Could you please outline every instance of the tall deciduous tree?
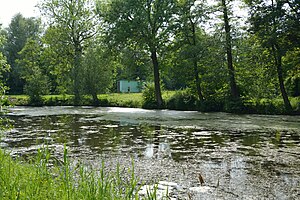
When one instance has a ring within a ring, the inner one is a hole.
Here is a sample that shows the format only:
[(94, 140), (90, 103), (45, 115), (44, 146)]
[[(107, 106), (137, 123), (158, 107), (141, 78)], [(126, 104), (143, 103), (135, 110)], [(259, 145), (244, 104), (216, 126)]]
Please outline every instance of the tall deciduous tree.
[(82, 56), (83, 52), (86, 47), (89, 40), (91, 38), (97, 33), (99, 24), (95, 15), (95, 2), (92, 0), (45, 0), (40, 4), (40, 8), (50, 22), (51, 26), (56, 27), (61, 33), (61, 37), (55, 39), (63, 43), (68, 46), (72, 45), (73, 53), (73, 80), (74, 84), (73, 89), (75, 97), (74, 104), (77, 105), (80, 103), (80, 72), (81, 68)]
[(299, 39), (299, 33), (292, 31), (296, 28), (290, 26), (293, 25), (299, 30), (299, 5), (295, 4), (295, 1), (273, 0), (251, 0), (246, 2), (250, 7), (250, 13), (251, 31), (256, 34), (260, 41), (262, 46), (268, 50), (272, 56), (274, 65), (276, 68), (277, 74), (280, 90), (284, 103), (285, 107), (287, 111), (291, 111), (292, 109), (285, 86), (284, 81), (284, 74), (283, 63), (282, 59), (285, 54), (289, 50), (293, 49), (293, 45), (298, 44), (299, 46), (299, 42), (294, 43), (294, 39), (297, 38)]
[(197, 92), (199, 100), (203, 101), (204, 98), (202, 93), (200, 76), (199, 71), (199, 65), (198, 67), (199, 58), (202, 57), (203, 51), (204, 49), (199, 48), (199, 39), (197, 36), (197, 30), (199, 30), (199, 23), (205, 19), (205, 9), (203, 1), (193, 0), (181, 0), (177, 2), (179, 14), (179, 23), (181, 34), (183, 38), (184, 42), (183, 44), (187, 45), (190, 50), (191, 58), (192, 63), (194, 72), (194, 77)]
[(103, 18), (107, 25), (107, 29), (110, 40), (119, 43), (130, 45), (138, 45), (148, 52), (152, 61), (155, 87), (155, 94), (157, 106), (161, 107), (163, 103), (161, 92), (160, 79), (159, 54), (164, 46), (169, 42), (172, 33), (171, 29), (172, 25), (172, 20), (174, 16), (174, 10), (175, 2), (172, 0), (110, 0), (109, 3), (102, 7), (102, 13), (100, 9), (100, 14), (102, 14)]
[[(51, 83), (51, 87), (52, 93), (61, 94), (69, 94), (74, 92), (73, 88), (74, 84), (72, 84), (72, 73), (74, 56), (73, 51), (73, 47), (70, 43), (68, 46), (65, 42), (68, 38), (62, 39), (65, 35), (60, 29), (56, 27), (51, 26), (48, 27), (43, 36), (42, 40), (44, 44), (44, 50), (42, 55), (42, 59), (45, 64), (44, 65), (47, 69), (47, 75), (50, 79)], [(61, 40), (57, 40), (58, 37)]]
[(220, 3), (223, 16), (224, 27), (225, 33), (225, 46), (227, 59), (227, 63), (229, 78), (230, 88), (231, 96), (234, 100), (238, 100), (240, 97), (240, 96), (236, 82), (234, 65), (233, 64), (232, 45), (231, 25), (230, 22), (229, 11), (228, 2), (231, 0), (221, 0), (221, 2)]
[(83, 59), (83, 68), (85, 91), (92, 96), (94, 105), (99, 105), (99, 100), (96, 94), (107, 92), (110, 87), (111, 87), (113, 78), (113, 62), (112, 58), (109, 54), (109, 52), (104, 46), (104, 45), (99, 42), (95, 41), (95, 44), (90, 46), (88, 50), (87, 50)]
[[(5, 93), (7, 90), (8, 89), (6, 85), (5, 84), (3, 74), (4, 73), (8, 71), (9, 71), (10, 67), (8, 63), (6, 58), (0, 50), (0, 96), (1, 100), (4, 98)], [(4, 37), (1, 33), (0, 35), (0, 49), (2, 49), (4, 45), (3, 46), (5, 39)], [(2, 31), (2, 28), (0, 23), (0, 31)], [(1, 101), (0, 101), (0, 103), (3, 102)]]
[(47, 77), (42, 69), (42, 63), (41, 59), (42, 49), (42, 44), (37, 40), (29, 39), (26, 43), (23, 49), (19, 52), (20, 56), (20, 57), (17, 61), (18, 65), (20, 66), (21, 72), (21, 76), (25, 81), (25, 85), (24, 89), (25, 93), (29, 95), (31, 104), (35, 104), (38, 105), (42, 103), (41, 101), (42, 99), (41, 95), (47, 94), (49, 92), (48, 81), (48, 77)]
[[(4, 111), (3, 107), (5, 102), (5, 95), (8, 88), (5, 84), (4, 80), (3, 79), (3, 73), (7, 72), (10, 68), (10, 67), (7, 63), (6, 57), (5, 57), (1, 51), (0, 52), (0, 131), (4, 130), (7, 128), (9, 123), (5, 123), (8, 121), (4, 118), (2, 118), (3, 113)], [(3, 45), (5, 40), (4, 36), (0, 33), (0, 49), (2, 49), (4, 45)], [(2, 32), (2, 28), (0, 23), (0, 32)]]
[(22, 50), (26, 43), (29, 38), (36, 39), (39, 35), (41, 30), (40, 25), (41, 24), (39, 19), (31, 18), (25, 18), (19, 13), (14, 16), (11, 21), (7, 30), (7, 41), (5, 47), (5, 53), (7, 60), (11, 67), (11, 72), (7, 74), (8, 85), (11, 89), (11, 93), (23, 93), (23, 89), (24, 83), (21, 78), (20, 69), (16, 62), (17, 59), (19, 59), (19, 55), (18, 53)]

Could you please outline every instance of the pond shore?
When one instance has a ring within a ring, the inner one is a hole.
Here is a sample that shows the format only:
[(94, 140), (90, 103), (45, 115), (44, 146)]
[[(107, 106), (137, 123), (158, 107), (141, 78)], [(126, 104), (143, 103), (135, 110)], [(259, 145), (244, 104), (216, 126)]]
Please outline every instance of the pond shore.
[[(244, 101), (241, 109), (227, 111), (222, 102), (207, 101), (205, 104), (199, 107), (199, 102), (190, 101), (180, 102), (185, 100), (177, 99), (176, 91), (164, 91), (163, 94), (163, 98), (165, 102), (163, 109), (190, 111), (215, 112), (227, 112), (241, 114), (261, 114), (272, 115), (276, 114), (293, 115), (300, 115), (300, 97), (296, 97), (290, 98), (293, 109), (293, 112), (286, 112), (283, 105), (283, 101), (280, 99), (270, 99), (250, 100)], [(151, 105), (145, 104), (143, 98), (142, 93), (112, 93), (110, 94), (104, 94), (98, 95), (99, 102), (98, 102), (97, 106), (104, 107), (119, 107), (136, 108), (155, 109), (155, 106)], [(7, 95), (8, 103), (17, 106), (74, 106), (73, 100), (74, 96), (72, 95), (46, 95), (42, 97), (43, 101), (38, 104), (31, 104), (28, 96), (24, 95)], [(83, 96), (81, 104), (78, 106), (95, 106), (91, 97), (89, 96)]]
[[(271, 116), (257, 115), (240, 115), (224, 113), (207, 113), (165, 110), (150, 110), (131, 108), (122, 108), (112, 107), (108, 108), (94, 107), (52, 106), (54, 107), (11, 107), (6, 117), (14, 121), (14, 129), (4, 133), (0, 142), (0, 146), (6, 149), (12, 157), (21, 157), (29, 158), (46, 144), (52, 157), (64, 164), (64, 145), (67, 145), (72, 170), (79, 165), (93, 170), (98, 173), (103, 161), (107, 170), (114, 172), (120, 163), (120, 171), (125, 181), (130, 178), (129, 170), (134, 162), (134, 174), (137, 178), (139, 184), (151, 185), (160, 183), (162, 188), (169, 184), (170, 197), (181, 199), (290, 199), (296, 199), (300, 193), (299, 189), (300, 179), (299, 162), (300, 120), (299, 116), (291, 116), (275, 115)], [(200, 175), (204, 179), (203, 183), (199, 180)]]

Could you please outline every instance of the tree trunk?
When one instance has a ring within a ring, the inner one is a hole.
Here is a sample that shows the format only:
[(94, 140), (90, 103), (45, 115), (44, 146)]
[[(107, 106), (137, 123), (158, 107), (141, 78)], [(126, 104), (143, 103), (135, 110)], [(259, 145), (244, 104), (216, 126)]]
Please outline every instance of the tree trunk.
[[(195, 82), (198, 96), (200, 101), (203, 102), (203, 97), (201, 87), (201, 82), (199, 76), (198, 64), (196, 52), (193, 52), (193, 60), (194, 70)], [(196, 48), (197, 43), (196, 38), (196, 31), (195, 24), (190, 17), (189, 20), (191, 25), (192, 33), (192, 37), (193, 41), (192, 45)]]
[(158, 108), (161, 108), (163, 103), (161, 92), (160, 81), (159, 66), (157, 56), (156, 50), (155, 49), (151, 51), (151, 57), (153, 65), (154, 75), (155, 92), (155, 95)]
[(201, 85), (200, 86), (201, 82), (199, 76), (199, 72), (196, 58), (195, 57), (193, 62), (194, 64), (194, 68), (195, 82), (197, 90), (197, 93), (200, 101), (203, 102), (204, 98), (202, 94)]
[(223, 14), (224, 23), (225, 27), (226, 41), (226, 48), (227, 62), (229, 78), (231, 95), (233, 98), (234, 99), (239, 99), (240, 95), (238, 90), (235, 78), (235, 71), (233, 66), (232, 49), (232, 40), (231, 35), (229, 22), (228, 13), (226, 2), (225, 0), (222, 0)]
[(282, 57), (280, 51), (280, 50), (277, 45), (273, 45), (272, 49), (273, 51), (274, 58), (277, 71), (277, 74), (280, 87), (281, 94), (284, 102), (285, 108), (288, 112), (290, 112), (292, 111), (292, 107), (288, 98), (288, 96), (285, 88), (283, 76), (282, 69)]
[(95, 106), (99, 106), (99, 100), (97, 95), (96, 90), (94, 90), (92, 91), (93, 105)]
[(77, 106), (79, 105), (81, 100), (80, 93), (80, 87), (79, 74), (81, 62), (82, 50), (80, 47), (76, 47), (75, 49), (74, 66), (74, 75), (73, 73), (74, 79), (74, 97), (75, 95), (74, 101), (74, 105)]

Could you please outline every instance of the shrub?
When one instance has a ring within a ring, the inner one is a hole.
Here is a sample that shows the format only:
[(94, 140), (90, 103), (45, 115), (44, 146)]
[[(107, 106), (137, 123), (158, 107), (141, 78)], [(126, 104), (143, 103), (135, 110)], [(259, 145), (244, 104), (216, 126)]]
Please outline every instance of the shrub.
[(253, 100), (249, 100), (245, 101), (245, 109), (247, 113), (267, 114), (286, 114), (286, 111), (282, 99), (251, 99)]
[(224, 103), (224, 111), (228, 112), (237, 113), (243, 113), (245, 112), (245, 108), (243, 102), (241, 98), (237, 98), (227, 97)]
[(68, 106), (73, 105), (74, 99), (73, 101), (74, 97), (75, 96), (67, 95), (59, 95), (55, 96), (45, 96), (44, 99), (44, 105), (49, 106)]
[(218, 112), (223, 111), (224, 105), (224, 100), (220, 99), (222, 98), (212, 97), (208, 97), (201, 103), (200, 103), (199, 107), (200, 111), (207, 112)]
[(151, 83), (146, 83), (142, 92), (143, 101), (142, 106), (144, 108), (157, 108), (157, 104), (155, 94), (155, 86), (153, 82)]
[(25, 92), (29, 97), (29, 104), (32, 105), (37, 106), (41, 106), (43, 103), (42, 95), (46, 94), (49, 92), (48, 83), (48, 78), (44, 75), (38, 71), (33, 75), (31, 75), (26, 77), (26, 81), (25, 88), (24, 87)]
[(187, 88), (183, 90), (176, 91), (174, 95), (169, 98), (166, 104), (166, 107), (169, 109), (182, 110), (197, 110), (199, 104), (197, 98), (190, 88)]
[(291, 98), (291, 103), (293, 108), (295, 112), (296, 113), (300, 113), (300, 97), (293, 97), (295, 98)]

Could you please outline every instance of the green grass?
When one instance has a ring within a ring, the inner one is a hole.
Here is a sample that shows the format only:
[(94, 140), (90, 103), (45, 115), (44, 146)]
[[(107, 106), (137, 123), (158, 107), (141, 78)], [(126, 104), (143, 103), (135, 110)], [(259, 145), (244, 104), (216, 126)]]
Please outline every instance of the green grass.
[(129, 107), (141, 107), (143, 102), (142, 93), (113, 93), (109, 94), (104, 94), (98, 95), (98, 97), (100, 100), (101, 103), (101, 100), (106, 100), (108, 104), (108, 106), (112, 106)]
[[(143, 107), (144, 101), (142, 93), (112, 93), (110, 94), (102, 94), (98, 95), (100, 106), (125, 107), (139, 108)], [(288, 114), (285, 110), (282, 98), (278, 98), (276, 99), (252, 99), (244, 101), (245, 109), (241, 112), (246, 113), (271, 114)], [(197, 102), (192, 103), (185, 100), (187, 96), (177, 95), (182, 93), (182, 91), (164, 91), (162, 94), (166, 107), (164, 107), (169, 109), (188, 110), (202, 110), (196, 106)], [(49, 106), (72, 106), (74, 95), (43, 95), (43, 101), (42, 105)], [(29, 105), (29, 97), (25, 95), (8, 95), (8, 98), (13, 105)], [(223, 102), (214, 101), (208, 100), (203, 107), (204, 111), (224, 111), (224, 108), (220, 107)], [(295, 114), (300, 114), (300, 97), (289, 97), (290, 101)], [(92, 106), (93, 104), (92, 98), (89, 96), (83, 96), (81, 105)]]
[[(143, 100), (142, 93), (113, 93), (109, 94), (102, 94), (98, 95), (98, 97), (100, 101), (100, 106), (109, 106), (130, 107), (141, 108), (143, 103)], [(44, 105), (51, 106), (53, 106), (58, 105), (56, 106), (65, 105), (73, 105), (73, 95), (44, 95), (43, 98)], [(29, 97), (25, 95), (7, 95), (8, 98), (13, 105), (17, 105), (19, 106), (24, 105), (28, 105), (29, 103)], [(89, 96), (83, 96), (83, 100), (82, 105), (92, 105), (92, 98)], [(167, 91), (162, 94), (164, 99), (167, 99), (171, 97), (175, 92), (171, 91)]]
[(7, 97), (10, 103), (8, 104), (17, 105), (27, 105), (29, 101), (29, 96), (25, 95), (7, 95)]
[[(14, 160), (6, 153), (0, 149), (0, 199), (7, 200), (21, 200), (26, 199), (37, 200), (44, 199), (55, 200), (60, 199), (64, 200), (91, 199), (105, 199), (109, 200), (114, 199), (118, 200), (119, 199), (140, 199), (138, 192), (140, 187), (134, 173), (134, 164), (127, 172), (128, 176), (123, 176), (119, 164), (114, 172), (106, 172), (103, 161), (101, 169), (96, 170), (80, 164), (76, 166), (72, 166), (68, 158), (67, 148), (65, 148), (62, 161), (52, 161), (50, 166), (50, 160), (53, 160), (48, 150), (44, 149), (39, 150), (35, 159), (30, 162), (26, 162), (19, 160)], [(143, 199), (152, 199), (153, 195), (149, 193), (148, 197)]]

